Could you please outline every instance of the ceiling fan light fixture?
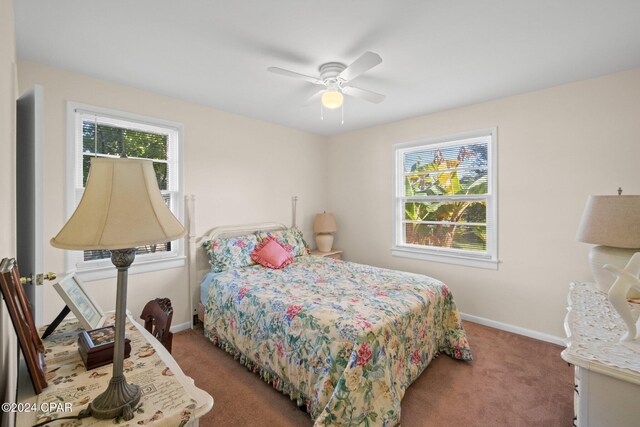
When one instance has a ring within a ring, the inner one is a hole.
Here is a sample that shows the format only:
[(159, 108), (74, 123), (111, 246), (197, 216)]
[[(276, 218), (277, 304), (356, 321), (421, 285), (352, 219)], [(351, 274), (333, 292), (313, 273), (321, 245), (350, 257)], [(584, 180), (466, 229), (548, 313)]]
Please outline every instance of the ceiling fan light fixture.
[(343, 103), (344, 98), (343, 94), (339, 91), (335, 90), (329, 90), (322, 94), (321, 100), (322, 104), (325, 108), (334, 109), (339, 108)]

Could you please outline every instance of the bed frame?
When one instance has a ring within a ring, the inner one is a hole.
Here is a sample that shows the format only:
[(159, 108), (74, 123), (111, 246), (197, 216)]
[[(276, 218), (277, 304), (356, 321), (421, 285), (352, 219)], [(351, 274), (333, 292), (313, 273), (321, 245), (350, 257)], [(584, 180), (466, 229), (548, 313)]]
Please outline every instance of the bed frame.
[[(200, 300), (200, 283), (205, 275), (211, 270), (208, 257), (202, 245), (205, 241), (217, 238), (233, 237), (252, 233), (259, 230), (272, 231), (283, 230), (288, 229), (284, 224), (273, 222), (268, 222), (215, 227), (208, 230), (202, 235), (197, 236), (195, 230), (195, 196), (186, 196), (188, 228), (189, 232), (188, 236), (189, 244), (188, 256), (190, 309), (192, 314), (192, 327), (199, 321), (204, 323), (204, 307)], [(296, 227), (296, 210), (297, 196), (292, 196), (292, 228)]]

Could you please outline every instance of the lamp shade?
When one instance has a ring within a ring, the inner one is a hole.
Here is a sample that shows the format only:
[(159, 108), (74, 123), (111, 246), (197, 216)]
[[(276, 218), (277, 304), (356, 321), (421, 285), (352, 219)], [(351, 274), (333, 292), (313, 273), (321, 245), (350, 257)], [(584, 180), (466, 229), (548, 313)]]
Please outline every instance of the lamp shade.
[(113, 250), (117, 249), (134, 248), (142, 245), (166, 242), (183, 237), (186, 233), (185, 229), (168, 208), (159, 190), (154, 169), (150, 160), (119, 158), (96, 158), (91, 158), (91, 167), (83, 196), (74, 213), (60, 231), (51, 241), (52, 246), (64, 249), (84, 250), (103, 249)]
[(333, 214), (324, 212), (326, 213), (320, 213), (316, 214), (314, 224), (314, 233), (331, 233), (337, 231), (337, 225), (334, 218)]
[(618, 248), (640, 248), (640, 195), (611, 195), (599, 196), (589, 196), (576, 239), (582, 242), (595, 244)]

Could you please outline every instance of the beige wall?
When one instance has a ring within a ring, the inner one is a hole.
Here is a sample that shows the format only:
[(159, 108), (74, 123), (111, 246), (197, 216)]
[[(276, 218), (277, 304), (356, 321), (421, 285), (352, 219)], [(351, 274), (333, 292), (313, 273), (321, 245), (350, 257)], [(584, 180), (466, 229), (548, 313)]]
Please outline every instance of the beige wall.
[[(291, 195), (299, 195), (298, 224), (311, 242), (313, 214), (326, 208), (326, 140), (318, 136), (116, 84), (33, 63), (20, 61), (18, 68), (21, 93), (38, 83), (44, 87), (44, 199), (45, 212), (43, 228), (45, 245), (44, 260), (45, 271), (64, 271), (64, 251), (52, 248), (47, 242), (61, 227), (65, 220), (65, 175), (66, 101), (72, 101), (179, 122), (184, 125), (184, 164), (185, 194), (196, 194), (196, 230), (199, 235), (214, 226), (277, 220), (288, 225), (291, 220)], [(128, 307), (136, 316), (148, 300), (158, 296), (171, 297), (174, 309), (174, 326), (189, 321), (187, 268), (179, 268), (152, 273), (130, 275)], [(87, 283), (88, 291), (106, 311), (115, 307), (115, 279)], [(45, 306), (44, 321), (48, 322), (62, 309), (62, 301), (49, 284), (45, 289)]]
[[(0, 0), (0, 153), (0, 181), (2, 185), (2, 199), (0, 206), (0, 258), (15, 256), (15, 128), (16, 88), (15, 61), (16, 61), (13, 4), (11, 0)], [(17, 339), (8, 315), (4, 301), (0, 305), (0, 401), (9, 402), (15, 400), (16, 362), (16, 355)], [(1, 426), (10, 425), (13, 421), (13, 414), (2, 415)]]
[[(347, 259), (370, 264), (431, 275), (450, 284), (461, 312), (552, 335), (564, 336), (562, 327), (569, 281), (590, 279), (586, 258), (589, 245), (576, 242), (575, 235), (587, 197), (591, 194), (614, 194), (619, 185), (629, 194), (640, 194), (640, 69), (584, 81), (375, 127), (331, 138), (329, 150), (329, 207), (335, 214), (339, 226), (335, 246), (343, 248)], [(392, 257), (392, 144), (491, 127), (498, 127), (499, 215), (499, 271), (494, 271)]]
[(15, 131), (16, 87), (15, 64), (16, 59), (15, 48), (15, 37), (13, 13), (13, 3), (9, 0), (0, 0), (0, 138), (0, 182), (2, 182), (2, 200), (0, 207), (0, 257), (15, 256)]

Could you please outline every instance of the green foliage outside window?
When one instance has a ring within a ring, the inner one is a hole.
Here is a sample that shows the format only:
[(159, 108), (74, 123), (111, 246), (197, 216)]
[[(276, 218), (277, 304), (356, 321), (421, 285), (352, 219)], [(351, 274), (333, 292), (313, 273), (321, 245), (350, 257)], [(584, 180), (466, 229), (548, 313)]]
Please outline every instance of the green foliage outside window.
[[(128, 157), (149, 159), (153, 161), (153, 165), (160, 190), (167, 190), (168, 186), (168, 135), (130, 129), (98, 123), (96, 127), (95, 121), (83, 121), (82, 128), (83, 154), (83, 188), (86, 184), (90, 167), (91, 158), (96, 155), (107, 155), (120, 156), (123, 152)], [(171, 242), (141, 246), (137, 248), (137, 255), (171, 251)], [(109, 250), (88, 250), (83, 252), (85, 261), (109, 258), (111, 255)], [(168, 194), (162, 194), (168, 205), (170, 198)]]
[(168, 178), (167, 158), (168, 136), (154, 133), (129, 129), (101, 124), (97, 124), (97, 139), (96, 135), (96, 126), (94, 122), (84, 121), (82, 130), (83, 134), (83, 186), (86, 185), (90, 164), (90, 159), (96, 154), (120, 156), (123, 151), (126, 156), (153, 160), (153, 166), (155, 170), (159, 188), (166, 191)]
[[(465, 200), (465, 196), (487, 194), (488, 189), (487, 168), (487, 146), (481, 143), (468, 146), (456, 147), (457, 157), (451, 148), (444, 150), (438, 149), (405, 155), (405, 166), (409, 168), (405, 176), (405, 198), (420, 198), (425, 201), (405, 201), (405, 227), (406, 243), (411, 244), (479, 251), (486, 251), (487, 228), (486, 223), (486, 200)], [(448, 196), (450, 200), (438, 200), (430, 201), (428, 196)], [(429, 156), (433, 159), (428, 163), (423, 163), (422, 156)]]

